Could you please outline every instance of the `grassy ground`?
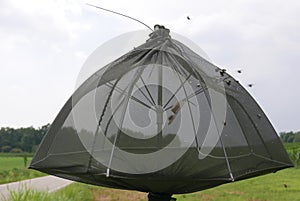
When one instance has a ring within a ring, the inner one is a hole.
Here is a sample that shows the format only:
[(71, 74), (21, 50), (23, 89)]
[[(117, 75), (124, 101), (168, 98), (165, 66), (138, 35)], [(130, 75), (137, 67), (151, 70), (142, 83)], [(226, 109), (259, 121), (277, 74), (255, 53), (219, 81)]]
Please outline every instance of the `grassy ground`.
[(7, 156), (9, 157), (2, 156), (1, 158), (0, 156), (0, 171), (6, 171), (16, 168), (23, 168), (25, 169), (28, 163), (31, 159), (32, 158), (27, 158), (27, 162), (25, 166), (24, 159), (23, 157), (11, 157)]
[(296, 167), (300, 168), (300, 143), (285, 143), (284, 145), (286, 150), (290, 157), (293, 161), (295, 166)]
[[(191, 194), (175, 195), (178, 201), (255, 201), (300, 201), (300, 169), (292, 168), (280, 171), (275, 174), (270, 174), (242, 181), (235, 182), (227, 184), (214, 188)], [(147, 194), (139, 192), (111, 189), (76, 183), (75, 183), (57, 192), (51, 194), (47, 193), (43, 193), (31, 190), (27, 190), (22, 193), (12, 193), (11, 199), (8, 201), (41, 201), (39, 200), (48, 201), (124, 201), (147, 201)]]
[(33, 178), (40, 176), (44, 176), (45, 174), (39, 172), (34, 170), (30, 170), (26, 168), (28, 164), (31, 159), (30, 157), (25, 158), (20, 156), (2, 155), (0, 158), (0, 184), (23, 180)]
[(19, 191), (17, 192), (10, 192), (10, 198), (4, 201), (92, 201), (93, 199), (92, 188), (95, 188), (94, 187), (87, 185), (76, 183), (77, 184), (72, 184), (66, 187), (62, 190), (58, 191), (54, 193), (47, 193), (29, 189), (25, 187)]
[(246, 180), (227, 184), (215, 188), (192, 194), (182, 195), (176, 196), (178, 201), (192, 201), (196, 200), (207, 201), (221, 201), (225, 200), (240, 201), (292, 201), (300, 201), (300, 169), (291, 168), (284, 170), (280, 171), (274, 174), (270, 174)]
[[(172, 196), (177, 198), (177, 201), (247, 201), (300, 201), (300, 169), (292, 168), (280, 171), (275, 174), (270, 174), (242, 181), (235, 182), (227, 184), (214, 188), (191, 194), (178, 195)], [(117, 190), (113, 190), (105, 188), (93, 188), (93, 201), (147, 201), (147, 194), (138, 192)]]
[[(299, 158), (300, 144), (285, 144), (287, 151), (298, 167), (299, 168), (291, 168), (280, 171), (275, 174), (270, 174), (242, 181), (234, 182), (214, 188), (191, 194), (179, 195), (175, 195), (178, 201), (262, 201), (300, 201), (300, 173)], [(57, 192), (51, 194), (39, 192), (32, 190), (27, 190), (20, 192), (12, 192), (10, 201), (37, 201), (41, 200), (46, 201), (72, 201), (147, 201), (147, 194), (133, 191), (118, 190), (92, 186), (78, 183), (75, 183)], [(11, 179), (16, 179), (21, 177), (12, 175), (13, 169), (20, 174), (20, 172), (25, 171), (31, 172), (34, 170), (27, 170), (24, 166), (24, 159), (21, 157), (8, 158), (0, 157), (0, 184), (2, 181), (1, 175), (5, 171), (10, 172), (11, 176), (7, 177)], [(27, 176), (23, 177), (35, 177), (35, 175)], [(36, 172), (39, 176), (43, 174)]]

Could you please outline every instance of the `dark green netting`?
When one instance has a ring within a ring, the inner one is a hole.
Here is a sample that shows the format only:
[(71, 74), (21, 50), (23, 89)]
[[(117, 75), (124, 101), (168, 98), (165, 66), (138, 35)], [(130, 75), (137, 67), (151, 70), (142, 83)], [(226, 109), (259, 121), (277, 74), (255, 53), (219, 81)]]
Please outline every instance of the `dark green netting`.
[(269, 121), (257, 103), (237, 81), (225, 72), (195, 53), (183, 44), (171, 38), (167, 29), (160, 29), (153, 32), (145, 43), (100, 69), (84, 82), (74, 93), (59, 113), (30, 164), (30, 168), (69, 179), (86, 183), (115, 188), (128, 189), (167, 195), (193, 192), (213, 187), (224, 183), (269, 173), (285, 168), (293, 166), (277, 135)]

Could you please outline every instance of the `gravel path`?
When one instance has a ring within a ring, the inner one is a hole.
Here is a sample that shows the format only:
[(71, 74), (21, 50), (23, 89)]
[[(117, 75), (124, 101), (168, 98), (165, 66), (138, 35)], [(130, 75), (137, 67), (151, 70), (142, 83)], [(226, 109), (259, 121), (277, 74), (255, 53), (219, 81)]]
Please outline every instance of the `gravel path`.
[(53, 192), (65, 187), (66, 186), (72, 183), (72, 181), (53, 176), (43, 176), (45, 177), (41, 177), (12, 183), (0, 185), (0, 201), (3, 201), (8, 198), (9, 194), (9, 191), (17, 191), (25, 187), (23, 186), (27, 186), (26, 187), (42, 191)]

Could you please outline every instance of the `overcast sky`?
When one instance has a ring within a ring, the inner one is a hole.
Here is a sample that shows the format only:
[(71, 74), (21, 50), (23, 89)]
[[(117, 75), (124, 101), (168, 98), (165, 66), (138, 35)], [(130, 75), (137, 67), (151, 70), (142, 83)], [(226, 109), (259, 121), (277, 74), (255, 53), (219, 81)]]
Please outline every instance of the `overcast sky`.
[[(0, 107), (0, 126), (21, 127), (33, 126), (38, 127), (52, 122), (57, 114), (74, 90), (76, 79), (82, 65), (87, 57), (100, 45), (111, 38), (130, 31), (145, 29), (142, 25), (128, 19), (87, 6), (85, 3), (91, 3), (121, 12), (137, 18), (151, 26), (158, 23), (163, 25), (175, 32), (185, 36), (200, 46), (209, 56), (213, 62), (220, 67), (228, 69), (229, 73), (241, 82), (245, 86), (250, 83), (254, 83), (253, 88), (247, 88), (263, 109), (278, 132), (291, 130), (296, 131), (300, 130), (300, 86), (299, 82), (300, 70), (300, 1), (296, 0), (221, 0), (217, 1), (191, 0), (178, 1), (172, 0), (154, 0), (116, 1), (110, 0), (96, 1), (36, 0), (16, 1), (0, 0), (0, 7)], [(236, 69), (243, 69), (243, 74), (237, 74)], [(186, 16), (190, 16), (191, 20), (187, 20)]]

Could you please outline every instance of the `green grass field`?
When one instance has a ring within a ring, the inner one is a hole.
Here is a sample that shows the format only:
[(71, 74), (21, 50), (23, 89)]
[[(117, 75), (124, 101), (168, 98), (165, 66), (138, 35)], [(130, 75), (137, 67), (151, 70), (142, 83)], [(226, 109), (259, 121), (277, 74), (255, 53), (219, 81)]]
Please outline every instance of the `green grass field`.
[(34, 170), (30, 170), (26, 168), (31, 159), (31, 157), (27, 157), (27, 160), (20, 156), (2, 155), (1, 154), (0, 161), (0, 184), (23, 180), (33, 178), (40, 176), (44, 176), (45, 174), (39, 172)]
[[(172, 196), (177, 198), (177, 201), (300, 201), (300, 169), (292, 168), (280, 171), (274, 174), (270, 174), (242, 181), (235, 182), (227, 184), (214, 188), (191, 194), (178, 195)], [(93, 201), (147, 201), (147, 194), (139, 192), (111, 189), (78, 183), (75, 183), (57, 192), (51, 194), (28, 190), (23, 193), (15, 193), (9, 201), (19, 201), (23, 200), (37, 201), (41, 200), (46, 201)]]
[[(27, 164), (25, 165), (24, 166), (24, 161), (23, 157), (6, 157), (2, 156), (1, 158), (0, 156), (0, 172), (2, 171), (6, 171), (11, 170), (15, 168), (23, 168), (25, 169)], [(27, 161), (27, 163), (32, 159), (30, 158), (28, 158)]]
[[(177, 198), (177, 201), (300, 201), (300, 169), (291, 168), (284, 170), (280, 171), (274, 174), (270, 174), (246, 180), (242, 181), (235, 182), (227, 184), (214, 188), (195, 193), (190, 194), (178, 195), (172, 196)], [(126, 191), (118, 190), (113, 190), (105, 188), (93, 188), (92, 192), (94, 197), (93, 201), (109, 200), (136, 201), (147, 201), (147, 195), (144, 193)]]
[[(300, 201), (300, 169), (292, 168), (280, 171), (274, 174), (270, 174), (242, 181), (235, 182), (227, 184), (214, 188), (191, 194), (175, 195), (178, 201)], [(91, 201), (105, 201), (103, 200), (112, 201), (147, 201), (147, 194), (133, 191), (115, 190), (99, 187), (92, 187), (88, 185), (78, 184), (73, 184), (73, 186), (69, 186), (69, 188), (78, 188), (80, 185), (80, 190), (87, 193), (90, 192), (92, 196)], [(65, 189), (60, 192), (67, 191), (70, 189)]]
[(94, 187), (82, 184), (76, 183), (68, 186), (63, 189), (54, 193), (47, 193), (29, 189), (25, 187), (18, 192), (10, 192), (10, 198), (7, 200), (3, 200), (6, 201), (78, 201), (92, 201), (93, 199), (92, 188), (95, 188)]
[[(297, 168), (291, 168), (280, 171), (274, 174), (270, 174), (246, 180), (230, 183), (196, 193), (180, 195), (175, 195), (178, 201), (300, 201), (300, 167), (299, 163), (300, 143), (296, 144), (285, 144), (287, 151), (294, 162)], [(111, 189), (83, 184), (75, 183), (57, 192), (51, 194), (39, 192), (32, 190), (27, 190), (23, 192), (13, 192), (10, 201), (37, 201), (41, 200), (46, 201), (101, 201), (147, 201), (147, 194), (139, 192)], [(21, 157), (2, 157), (0, 159), (0, 183), (6, 183), (17, 179), (19, 180), (44, 175), (33, 170), (27, 170), (24, 166), (24, 159)], [(2, 179), (6, 177), (6, 181)], [(8, 174), (4, 175), (3, 172)]]
[(292, 201), (300, 200), (300, 169), (292, 168), (285, 170), (279, 171), (274, 174), (270, 174), (246, 180), (242, 181), (235, 182), (223, 185), (215, 188), (192, 194), (176, 196), (179, 201), (192, 201), (197, 200), (206, 201), (221, 201), (225, 200), (242, 201)]

